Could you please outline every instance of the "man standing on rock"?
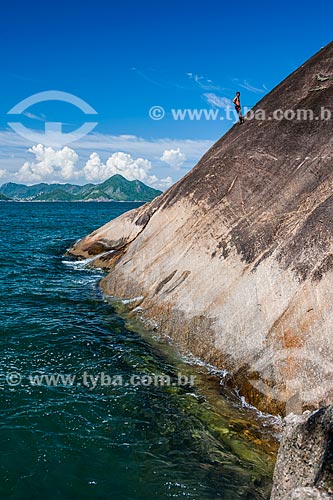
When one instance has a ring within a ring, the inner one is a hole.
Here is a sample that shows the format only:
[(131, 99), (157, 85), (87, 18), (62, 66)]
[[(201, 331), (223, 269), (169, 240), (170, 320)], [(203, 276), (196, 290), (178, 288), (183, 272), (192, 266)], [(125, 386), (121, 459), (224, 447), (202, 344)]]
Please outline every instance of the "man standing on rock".
[(244, 123), (244, 119), (242, 115), (241, 109), (240, 96), (240, 92), (236, 92), (236, 95), (234, 99), (233, 100), (234, 105), (235, 103), (235, 107), (237, 114), (238, 114), (240, 123)]

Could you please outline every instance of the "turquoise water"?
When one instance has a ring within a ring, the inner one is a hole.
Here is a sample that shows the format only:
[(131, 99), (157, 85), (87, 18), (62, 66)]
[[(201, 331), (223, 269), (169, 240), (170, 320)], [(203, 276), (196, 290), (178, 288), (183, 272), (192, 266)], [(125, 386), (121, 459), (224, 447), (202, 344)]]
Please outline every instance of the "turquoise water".
[[(0, 453), (0, 499), (29, 499), (67, 499), (158, 500), (183, 498), (200, 500), (269, 498), (274, 449), (267, 442), (263, 451), (261, 444), (266, 438), (261, 435), (261, 424), (253, 411), (242, 407), (237, 397), (222, 390), (217, 377), (205, 375), (206, 371), (186, 364), (173, 353), (173, 349), (127, 322), (101, 295), (98, 285), (102, 272), (71, 263), (64, 256), (65, 250), (77, 239), (137, 204), (121, 203), (0, 203), (1, 271), (0, 293), (1, 329), (0, 410), (1, 414)], [(101, 373), (128, 378), (132, 374), (166, 373), (175, 381), (179, 370), (198, 377), (195, 387), (109, 386), (98, 384), (94, 389), (82, 383), (82, 375), (84, 371), (95, 376)], [(37, 374), (75, 374), (80, 383), (71, 385), (33, 385), (30, 376)]]

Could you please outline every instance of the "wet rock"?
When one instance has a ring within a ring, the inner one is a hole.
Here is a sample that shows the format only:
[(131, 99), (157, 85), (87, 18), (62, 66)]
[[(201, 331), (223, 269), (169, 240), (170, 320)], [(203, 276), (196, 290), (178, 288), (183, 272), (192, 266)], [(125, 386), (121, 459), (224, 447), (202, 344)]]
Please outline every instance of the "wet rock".
[(323, 492), (320, 492), (318, 489), (305, 487), (306, 488), (298, 488), (294, 490), (285, 497), (283, 498), (286, 500), (328, 500), (332, 498), (332, 497)]
[(274, 474), (274, 482), (271, 500), (308, 499), (326, 499), (333, 498), (333, 405), (313, 412), (306, 412), (300, 416), (290, 415), (285, 419), (284, 430)]

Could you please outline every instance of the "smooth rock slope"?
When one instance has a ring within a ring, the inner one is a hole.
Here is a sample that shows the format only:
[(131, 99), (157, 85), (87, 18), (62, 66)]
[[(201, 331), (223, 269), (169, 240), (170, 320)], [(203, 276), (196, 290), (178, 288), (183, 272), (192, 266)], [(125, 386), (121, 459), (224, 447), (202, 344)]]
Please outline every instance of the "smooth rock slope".
[[(258, 103), (253, 111), (265, 110), (267, 120), (249, 120), (243, 125), (237, 124), (209, 150), (191, 172), (155, 200), (112, 221), (75, 244), (70, 253), (81, 258), (100, 255), (94, 262), (110, 270), (102, 285), (106, 293), (123, 298), (140, 298), (132, 303), (144, 318), (152, 320), (161, 333), (169, 335), (186, 351), (222, 368), (226, 368), (248, 399), (259, 407), (278, 412), (288, 411), (330, 402), (332, 393), (333, 345), (332, 341), (333, 321), (333, 157), (332, 120), (320, 119), (324, 107), (332, 112), (333, 84), (333, 42), (311, 58)], [(272, 112), (279, 110), (312, 110), (315, 119), (272, 119)]]

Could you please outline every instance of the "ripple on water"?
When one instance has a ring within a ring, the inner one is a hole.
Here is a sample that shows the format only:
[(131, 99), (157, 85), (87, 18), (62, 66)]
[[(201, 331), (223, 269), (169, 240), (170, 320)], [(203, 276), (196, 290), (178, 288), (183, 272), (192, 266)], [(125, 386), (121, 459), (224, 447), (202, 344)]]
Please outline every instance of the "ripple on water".
[[(207, 374), (206, 367), (192, 365), (177, 357), (170, 346), (142, 331), (131, 328), (101, 295), (97, 284), (104, 273), (89, 268), (90, 260), (74, 262), (62, 256), (71, 243), (124, 211), (138, 205), (105, 203), (35, 204), (1, 204), (0, 211), (3, 222), (0, 227), (4, 258), (0, 266), (4, 277), (0, 283), (0, 314), (2, 319), (0, 341), (2, 361), (0, 372), (1, 419), (0, 498), (32, 500), (57, 499), (72, 499), (159, 500), (185, 498), (196, 500), (261, 499), (269, 497), (274, 451), (269, 446), (253, 409), (244, 407), (237, 395), (227, 393), (219, 383), (222, 373)], [(197, 376), (196, 387), (112, 386), (96, 385), (95, 390), (81, 382), (83, 371), (96, 376), (102, 372), (127, 378), (132, 374), (168, 374), (174, 381), (179, 371)], [(29, 376), (36, 374), (75, 374), (81, 384), (59, 387), (32, 384)], [(11, 369), (22, 375), (22, 384), (13, 388), (6, 383), (6, 376)]]

